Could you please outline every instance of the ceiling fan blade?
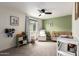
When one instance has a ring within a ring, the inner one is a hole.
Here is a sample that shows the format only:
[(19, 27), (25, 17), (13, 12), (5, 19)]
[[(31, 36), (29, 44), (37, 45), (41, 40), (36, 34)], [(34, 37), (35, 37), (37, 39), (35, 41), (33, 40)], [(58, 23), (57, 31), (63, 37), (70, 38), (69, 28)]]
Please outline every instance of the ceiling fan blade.
[(45, 12), (45, 14), (52, 14), (52, 12)]
[(41, 14), (38, 15), (41, 16)]

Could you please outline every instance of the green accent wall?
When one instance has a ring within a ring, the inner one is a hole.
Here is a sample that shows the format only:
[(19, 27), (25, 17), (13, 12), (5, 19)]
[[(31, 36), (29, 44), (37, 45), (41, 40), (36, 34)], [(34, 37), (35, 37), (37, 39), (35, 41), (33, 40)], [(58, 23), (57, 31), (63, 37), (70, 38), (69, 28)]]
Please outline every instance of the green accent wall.
[(55, 17), (57, 18), (44, 19), (42, 22), (43, 29), (44, 29), (49, 32), (55, 31), (59, 31), (72, 32), (72, 16), (70, 15), (66, 15), (68, 16)]

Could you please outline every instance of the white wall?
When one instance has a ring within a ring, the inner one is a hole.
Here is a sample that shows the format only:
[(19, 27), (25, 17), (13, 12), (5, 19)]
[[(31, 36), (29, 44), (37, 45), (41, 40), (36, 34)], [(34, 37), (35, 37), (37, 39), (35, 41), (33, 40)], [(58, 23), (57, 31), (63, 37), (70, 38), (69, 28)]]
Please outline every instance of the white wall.
[[(14, 46), (15, 46), (15, 40), (13, 36), (11, 39), (11, 37), (7, 37), (5, 33), (4, 34), (4, 29), (7, 28), (15, 28), (15, 32), (14, 37), (16, 35), (15, 34), (19, 33), (23, 31), (25, 31), (25, 18), (26, 14), (22, 12), (21, 12), (16, 9), (10, 7), (6, 8), (7, 7), (1, 7), (0, 5), (0, 51), (3, 50), (10, 48)], [(19, 26), (11, 26), (10, 23), (10, 16), (18, 16), (19, 18)], [(35, 20), (38, 20), (38, 29), (41, 30), (42, 28), (42, 20), (38, 19)], [(28, 32), (27, 28), (26, 31)], [(26, 23), (27, 23), (27, 22), (26, 21)]]
[[(4, 29), (7, 28), (15, 28), (15, 32), (16, 30), (15, 34), (20, 32), (25, 31), (25, 14), (13, 8), (9, 8), (8, 6), (8, 8), (4, 7), (0, 7), (0, 51), (6, 49), (13, 47), (15, 45), (15, 41), (14, 43), (15, 39), (13, 37), (11, 38), (12, 37), (7, 37), (5, 33), (4, 34)], [(19, 26), (11, 26), (10, 23), (10, 16), (18, 16), (19, 18)]]
[(74, 39), (75, 39), (79, 40), (79, 18), (75, 19), (75, 3), (73, 3), (73, 7), (72, 20), (72, 32)]
[(74, 6), (75, 8), (75, 3), (73, 3), (73, 7), (72, 16), (72, 34), (74, 37), (74, 28), (75, 16), (75, 10)]
[(40, 19), (38, 20), (38, 24), (39, 28), (38, 26), (40, 32), (41, 29), (42, 31), (42, 20)]

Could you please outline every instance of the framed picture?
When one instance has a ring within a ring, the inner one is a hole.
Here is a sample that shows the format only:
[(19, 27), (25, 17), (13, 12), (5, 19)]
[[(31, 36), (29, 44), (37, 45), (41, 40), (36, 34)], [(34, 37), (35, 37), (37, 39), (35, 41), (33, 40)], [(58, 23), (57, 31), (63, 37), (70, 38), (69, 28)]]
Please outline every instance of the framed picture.
[(76, 21), (79, 17), (79, 2), (75, 2), (75, 19)]
[(10, 25), (14, 26), (18, 26), (19, 24), (19, 17), (15, 16), (10, 16)]

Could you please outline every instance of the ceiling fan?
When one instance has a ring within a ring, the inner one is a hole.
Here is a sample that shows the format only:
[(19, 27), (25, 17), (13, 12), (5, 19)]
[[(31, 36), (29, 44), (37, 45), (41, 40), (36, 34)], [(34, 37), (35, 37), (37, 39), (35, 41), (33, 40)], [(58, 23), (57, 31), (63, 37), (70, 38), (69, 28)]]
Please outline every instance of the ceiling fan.
[(41, 14), (38, 15), (41, 16), (43, 14), (48, 14), (48, 15), (53, 13), (51, 12), (46, 11), (46, 9), (40, 9), (42, 10), (38, 10)]

